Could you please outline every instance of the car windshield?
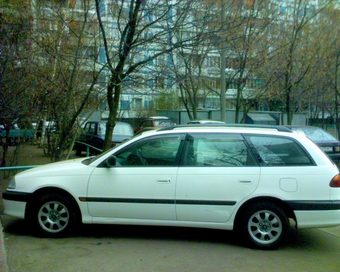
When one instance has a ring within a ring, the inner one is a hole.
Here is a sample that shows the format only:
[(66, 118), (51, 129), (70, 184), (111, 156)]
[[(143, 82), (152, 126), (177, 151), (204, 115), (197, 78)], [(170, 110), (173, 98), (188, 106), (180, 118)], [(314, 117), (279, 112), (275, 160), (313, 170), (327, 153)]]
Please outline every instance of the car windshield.
[(167, 120), (156, 120), (155, 122), (155, 126), (162, 126), (167, 127), (172, 125), (171, 121)]
[[(113, 134), (116, 135), (127, 135), (132, 136), (134, 133), (132, 128), (129, 124), (125, 123), (119, 123), (117, 122), (114, 129)], [(106, 129), (106, 124), (104, 123), (99, 123), (99, 135), (105, 135)]]
[(109, 149), (99, 154), (100, 155), (90, 157), (83, 160), (82, 163), (85, 165), (89, 165), (96, 160), (101, 158), (101, 157), (105, 155), (109, 152), (110, 152), (118, 146), (116, 146), (114, 147)]
[(311, 128), (305, 127), (307, 128), (293, 128), (291, 129), (301, 134), (303, 134), (305, 135), (313, 141), (337, 141), (337, 139), (333, 136), (327, 132), (320, 128)]

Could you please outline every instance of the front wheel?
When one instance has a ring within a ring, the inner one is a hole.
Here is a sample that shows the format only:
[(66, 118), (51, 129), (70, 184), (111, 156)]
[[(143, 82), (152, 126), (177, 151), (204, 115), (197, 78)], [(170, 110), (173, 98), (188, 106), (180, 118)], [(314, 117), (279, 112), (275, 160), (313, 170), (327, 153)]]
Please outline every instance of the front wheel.
[(278, 206), (272, 203), (266, 203), (256, 203), (246, 208), (241, 217), (240, 228), (241, 234), (251, 246), (261, 249), (273, 249), (278, 247), (287, 235), (289, 228), (289, 220), (284, 211)]
[(29, 218), (28, 218), (31, 223), (34, 232), (41, 236), (54, 237), (61, 237), (65, 236), (71, 232), (74, 228), (76, 224), (77, 220), (77, 215), (73, 205), (69, 199), (61, 195), (48, 194), (41, 197), (35, 202), (29, 214)]

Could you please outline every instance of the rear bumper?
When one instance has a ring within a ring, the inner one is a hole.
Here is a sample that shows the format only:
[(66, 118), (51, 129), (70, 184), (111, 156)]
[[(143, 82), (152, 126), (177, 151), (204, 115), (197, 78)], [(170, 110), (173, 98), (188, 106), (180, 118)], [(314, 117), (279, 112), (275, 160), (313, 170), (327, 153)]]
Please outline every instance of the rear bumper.
[(335, 226), (340, 225), (340, 210), (332, 210), (326, 211), (322, 210), (324, 211), (295, 211), (296, 218), (297, 222), (298, 229), (311, 228), (331, 227)]
[(286, 201), (287, 204), (295, 211), (339, 211), (340, 213), (340, 200), (306, 200), (308, 201), (302, 200), (304, 201), (299, 200), (296, 200), (292, 201)]
[(328, 227), (340, 225), (340, 200), (330, 201), (288, 201), (286, 202), (293, 210), (295, 214), (298, 228)]

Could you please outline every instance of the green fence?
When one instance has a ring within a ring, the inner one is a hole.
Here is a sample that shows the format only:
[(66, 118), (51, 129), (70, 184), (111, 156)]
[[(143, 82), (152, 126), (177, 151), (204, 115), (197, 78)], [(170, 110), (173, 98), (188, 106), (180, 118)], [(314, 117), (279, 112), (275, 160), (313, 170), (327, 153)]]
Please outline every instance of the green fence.
[(20, 170), (26, 170), (37, 167), (38, 166), (40, 165), (30, 165), (28, 166), (14, 166), (4, 167), (0, 167), (0, 171), (5, 171)]
[(90, 156), (90, 149), (93, 149), (100, 152), (101, 154), (103, 151), (103, 150), (96, 147), (90, 145), (86, 143), (78, 141), (76, 141), (74, 142), (81, 145), (85, 145), (86, 147), (86, 155), (87, 157)]

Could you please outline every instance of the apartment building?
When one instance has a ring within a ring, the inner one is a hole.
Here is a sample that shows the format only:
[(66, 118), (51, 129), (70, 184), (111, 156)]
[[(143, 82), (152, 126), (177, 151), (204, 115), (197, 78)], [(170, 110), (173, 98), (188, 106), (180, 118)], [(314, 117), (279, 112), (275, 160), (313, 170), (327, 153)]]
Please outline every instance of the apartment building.
[[(219, 108), (221, 87), (221, 48), (226, 51), (226, 92), (227, 108), (236, 108), (239, 98), (249, 101), (256, 110), (258, 94), (257, 90), (261, 88), (262, 78), (257, 72), (255, 60), (259, 54), (265, 54), (263, 50), (266, 40), (259, 36), (266, 27), (265, 15), (269, 18), (268, 8), (260, 7), (253, 9), (254, 2), (248, 1), (240, 17), (248, 17), (255, 27), (237, 30), (245, 33), (243, 39), (250, 41), (250, 37), (257, 37), (258, 48), (248, 51), (243, 45), (230, 38), (231, 30), (216, 31), (215, 35), (210, 34), (212, 25), (222, 23), (217, 18), (222, 13), (208, 1), (197, 1), (195, 8), (184, 14), (187, 1), (172, 1), (148, 1), (144, 3), (143, 10), (138, 17), (140, 21), (137, 32), (138, 37), (125, 62), (127, 70), (139, 63), (144, 63), (123, 79), (119, 117), (134, 117), (148, 114), (148, 108), (154, 109), (163, 106), (154, 102), (161, 96), (172, 105), (180, 108), (184, 107), (183, 101), (195, 98), (187, 105), (199, 108)], [(65, 59), (76, 53), (78, 57), (77, 64), (81, 66), (82, 72), (78, 74), (79, 84), (88, 85), (94, 81), (93, 71), (100, 71), (99, 79), (95, 82), (98, 98), (104, 100), (100, 108), (105, 117), (106, 104), (104, 99), (106, 88), (112, 74), (106, 66), (107, 62), (106, 49), (99, 28), (94, 0), (30, 0), (31, 4), (35, 27), (39, 33), (39, 42), (43, 45), (53, 40), (53, 52), (41, 51), (40, 62), (49, 67), (51, 71), (57, 71), (57, 63), (51, 60), (51, 54), (65, 54)], [(121, 1), (121, 7), (116, 1), (101, 0), (98, 8), (104, 26), (107, 43), (114, 64), (117, 64), (121, 53), (122, 34), (129, 17), (129, 1)], [(273, 0), (282, 18), (289, 17), (296, 3), (294, 0)], [(230, 29), (239, 22), (232, 18), (236, 13), (232, 10), (225, 10)], [(178, 44), (182, 41), (187, 42), (185, 46), (166, 51), (173, 44)], [(310, 10), (317, 8), (318, 0), (313, 0), (308, 3)], [(175, 27), (180, 17), (184, 20), (178, 28)], [(227, 46), (221, 47), (221, 41), (225, 39)], [(190, 38), (196, 39), (196, 43), (189, 43)], [(85, 35), (79, 44), (79, 35)], [(272, 11), (272, 16), (276, 16), (278, 12)], [(154, 9), (156, 4), (160, 5), (158, 9)], [(243, 61), (247, 58), (248, 64)], [(75, 58), (71, 61), (74, 65)]]

